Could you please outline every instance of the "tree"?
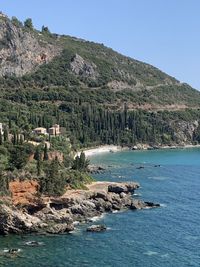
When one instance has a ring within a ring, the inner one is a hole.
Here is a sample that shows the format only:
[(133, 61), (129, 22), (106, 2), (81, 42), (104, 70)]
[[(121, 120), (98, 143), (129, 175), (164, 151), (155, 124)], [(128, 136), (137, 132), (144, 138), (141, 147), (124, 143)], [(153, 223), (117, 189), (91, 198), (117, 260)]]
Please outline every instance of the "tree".
[(7, 195), (9, 191), (9, 187), (8, 178), (3, 172), (0, 168), (0, 194), (3, 195)]
[(41, 155), (39, 147), (37, 147), (35, 153), (34, 154), (34, 158), (35, 160), (39, 160), (41, 157)]
[(41, 155), (39, 155), (39, 158), (37, 160), (37, 167), (36, 165), (37, 169), (37, 176), (40, 176), (41, 174), (41, 166), (42, 168), (41, 164), (42, 166), (41, 161)]
[(49, 34), (51, 34), (48, 28), (49, 27), (47, 27), (43, 25), (42, 28), (42, 33)]
[(8, 131), (6, 127), (4, 130), (4, 140), (5, 142), (8, 141)]
[(33, 26), (32, 19), (31, 18), (27, 18), (24, 22), (24, 27), (29, 28), (27, 29), (33, 30)]
[(12, 18), (12, 22), (15, 26), (19, 27), (23, 27), (23, 23), (20, 21), (14, 16)]
[(45, 142), (44, 151), (44, 155), (43, 160), (48, 160), (49, 159), (48, 154), (48, 150), (47, 145)]
[(13, 168), (21, 169), (27, 164), (28, 160), (28, 153), (26, 151), (25, 147), (21, 146), (14, 146), (10, 152), (9, 165), (11, 170), (15, 169)]
[(77, 155), (74, 160), (72, 167), (72, 169), (82, 171), (87, 171), (88, 166), (89, 164), (89, 160), (85, 157), (85, 153), (83, 152), (81, 152), (80, 157)]
[(4, 144), (3, 143), (2, 133), (0, 129), (0, 145)]
[(40, 181), (40, 190), (41, 192), (46, 194), (51, 195), (59, 196), (63, 194), (65, 190), (65, 180), (59, 171), (60, 164), (57, 158), (57, 157), (48, 165), (48, 169), (46, 171), (46, 175)]
[(9, 129), (13, 128), (12, 127), (12, 121), (9, 115)]

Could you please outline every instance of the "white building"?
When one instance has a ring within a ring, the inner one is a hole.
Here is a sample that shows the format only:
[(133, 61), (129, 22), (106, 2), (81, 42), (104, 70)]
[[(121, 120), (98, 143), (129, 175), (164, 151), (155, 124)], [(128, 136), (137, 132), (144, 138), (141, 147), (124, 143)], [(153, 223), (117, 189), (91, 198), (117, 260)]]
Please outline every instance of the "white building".
[(40, 127), (36, 128), (32, 131), (36, 134), (41, 135), (47, 135), (47, 131), (46, 128)]

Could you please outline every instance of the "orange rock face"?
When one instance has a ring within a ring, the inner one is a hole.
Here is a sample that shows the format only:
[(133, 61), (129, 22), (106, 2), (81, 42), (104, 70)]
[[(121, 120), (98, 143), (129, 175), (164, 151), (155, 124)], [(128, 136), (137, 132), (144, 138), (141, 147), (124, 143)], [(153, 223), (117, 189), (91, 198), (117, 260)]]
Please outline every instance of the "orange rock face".
[(33, 180), (28, 180), (22, 181), (16, 180), (9, 183), (9, 189), (11, 193), (13, 202), (13, 204), (17, 205), (21, 204), (24, 205), (32, 203), (35, 201), (37, 192), (38, 192), (39, 186), (38, 182)]
[[(58, 151), (51, 151), (49, 152), (48, 153), (48, 157), (50, 161), (51, 161), (57, 158), (59, 160), (57, 161), (63, 162), (64, 160), (64, 154), (62, 152)], [(31, 156), (30, 154), (29, 161), (32, 161), (34, 158), (34, 154), (32, 154)], [(44, 155), (42, 153), (41, 158), (43, 160)]]

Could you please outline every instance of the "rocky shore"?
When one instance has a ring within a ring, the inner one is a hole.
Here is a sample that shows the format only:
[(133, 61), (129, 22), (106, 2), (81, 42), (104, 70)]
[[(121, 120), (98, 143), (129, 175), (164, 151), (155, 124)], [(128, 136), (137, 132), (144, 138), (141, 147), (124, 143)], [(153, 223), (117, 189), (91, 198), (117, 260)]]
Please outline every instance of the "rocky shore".
[(95, 182), (87, 186), (89, 190), (69, 190), (61, 197), (46, 197), (40, 198), (37, 202), (22, 207), (18, 207), (11, 204), (0, 204), (0, 234), (5, 235), (11, 233), (17, 234), (28, 233), (37, 233), (44, 234), (46, 233), (53, 234), (69, 232), (73, 230), (78, 222), (86, 222), (95, 216), (99, 216), (106, 212), (111, 212), (126, 209), (130, 209), (134, 210), (160, 206), (150, 202), (145, 202), (134, 198), (133, 195), (134, 191), (139, 188), (139, 184), (132, 182), (123, 183), (105, 182)]

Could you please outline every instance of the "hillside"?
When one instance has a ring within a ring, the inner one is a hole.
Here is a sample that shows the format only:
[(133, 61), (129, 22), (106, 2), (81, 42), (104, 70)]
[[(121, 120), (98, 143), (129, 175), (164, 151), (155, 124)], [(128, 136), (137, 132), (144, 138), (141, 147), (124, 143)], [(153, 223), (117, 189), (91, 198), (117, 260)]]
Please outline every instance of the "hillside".
[(85, 146), (93, 144), (106, 143), (113, 143), (132, 144), (136, 142), (166, 143), (199, 142), (199, 122), (200, 92), (181, 82), (150, 65), (124, 56), (103, 45), (68, 36), (53, 34), (45, 27), (40, 31), (34, 29), (30, 19), (23, 24), (15, 18), (11, 19), (0, 13), (0, 121), (5, 122), (12, 121), (12, 128), (26, 130), (38, 126), (48, 127), (55, 122), (66, 128), (68, 134), (71, 138), (72, 143)]

